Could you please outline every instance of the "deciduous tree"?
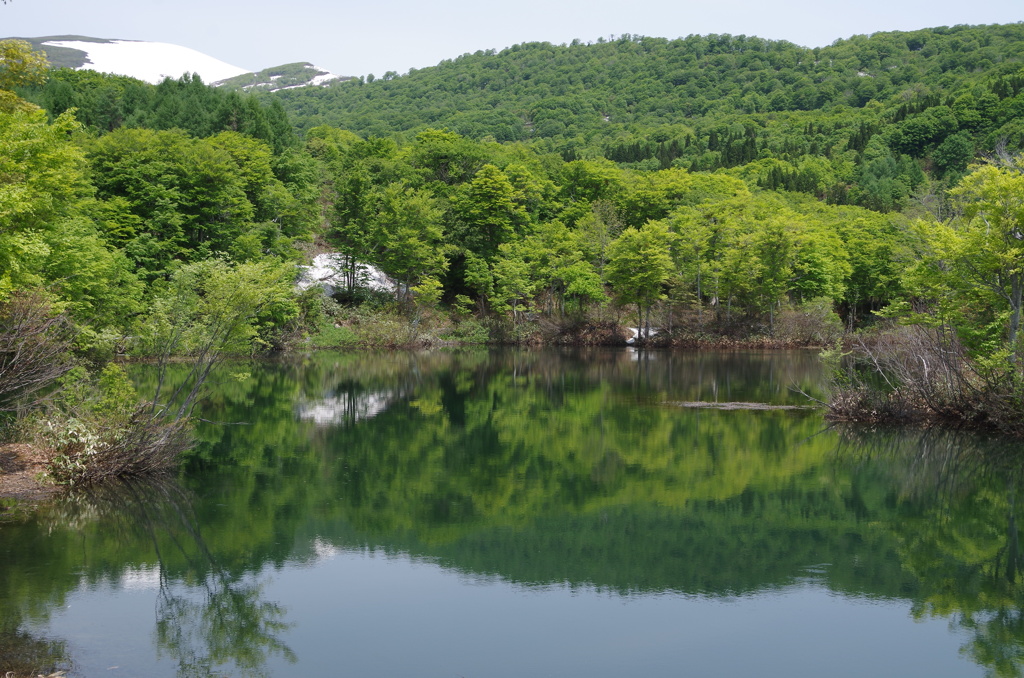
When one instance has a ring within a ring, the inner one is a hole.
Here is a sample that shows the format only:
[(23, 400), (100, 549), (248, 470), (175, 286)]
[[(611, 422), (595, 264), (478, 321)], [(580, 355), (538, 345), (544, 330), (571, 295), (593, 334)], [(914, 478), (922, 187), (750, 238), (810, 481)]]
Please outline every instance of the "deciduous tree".
[(636, 304), (638, 312), (638, 322), (644, 329), (643, 337), (650, 337), (650, 311), (652, 306), (664, 297), (664, 285), (668, 282), (673, 270), (671, 247), (675, 237), (664, 222), (649, 222), (639, 229), (627, 228), (608, 248), (609, 260), (605, 270), (607, 278), (623, 302)]

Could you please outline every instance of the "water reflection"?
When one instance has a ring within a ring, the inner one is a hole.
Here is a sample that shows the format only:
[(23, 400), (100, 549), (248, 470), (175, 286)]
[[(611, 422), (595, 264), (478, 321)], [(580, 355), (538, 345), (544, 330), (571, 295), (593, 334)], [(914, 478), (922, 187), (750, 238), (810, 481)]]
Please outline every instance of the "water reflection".
[(1021, 492), (1024, 480), (1021, 442), (953, 431), (923, 430), (916, 432), (842, 428), (841, 457), (884, 465), (902, 496), (913, 498), (920, 508), (892, 527), (903, 566), (922, 584), (913, 604), (915, 618), (936, 617), (949, 618), (956, 627), (968, 632), (970, 639), (962, 652), (998, 676), (1024, 676), (1024, 588), (1021, 577), (1024, 556), (1021, 546)]
[(203, 537), (194, 507), (195, 497), (172, 478), (160, 477), (147, 480), (118, 482), (66, 495), (38, 515), (38, 527), (62, 540), (77, 541), (70, 533), (89, 535), (79, 546), (87, 550), (76, 560), (77, 585), (87, 584), (91, 589), (104, 584), (115, 590), (157, 590), (154, 635), (158, 657), (167, 657), (175, 663), (178, 676), (246, 675), (262, 677), (269, 656), (279, 655), (292, 662), (296, 657), (279, 636), (289, 628), (283, 607), (262, 597), (262, 584), (250, 573), (231, 573), (222, 568)]
[(361, 420), (371, 418), (384, 411), (398, 400), (402, 395), (389, 391), (364, 393), (359, 391), (359, 385), (353, 384), (330, 391), (318, 399), (297, 403), (296, 408), (297, 417), (310, 420), (321, 426), (338, 425), (351, 425)]
[[(727, 601), (738, 610), (809, 591), (827, 591), (838, 615), (856, 615), (847, 602), (868, 600), (901, 606), (917, 619), (949, 619), (955, 627), (948, 644), (994, 675), (1020, 676), (1024, 641), (1018, 497), (1022, 474), (1017, 445), (962, 434), (921, 431), (826, 430), (817, 412), (689, 410), (671, 404), (686, 401), (806, 404), (797, 390), (820, 396), (822, 371), (811, 353), (647, 354), (589, 351), (324, 354), (255, 366), (246, 381), (225, 379), (203, 408), (210, 421), (250, 422), (239, 426), (205, 426), (179, 484), (127, 485), (57, 503), (26, 523), (0, 529), (0, 556), (13, 566), (0, 569), (0, 609), (22, 630), (39, 628), (74, 592), (104, 584), (115, 590), (153, 591), (155, 663), (167, 662), (170, 669), (146, 675), (297, 675), (341, 661), (332, 644), (307, 642), (324, 619), (303, 616), (295, 591), (282, 583), (300, 570), (318, 585), (325, 608), (340, 608), (342, 583), (320, 573), (345, 556), (365, 556), (359, 567), (371, 568), (375, 554), (409, 563), (410, 573), (427, 566), (456, 574), (478, 588), (507, 585), (548, 597), (567, 587), (576, 596), (610, 596), (628, 600)], [(356, 626), (378, 612), (351, 604), (343, 620)], [(789, 647), (786, 625), (758, 631)], [(418, 643), (394, 629), (389, 646)], [(455, 597), (438, 603), (461, 616)], [(671, 614), (686, 617), (695, 608), (681, 604)]]
[(12, 678), (64, 672), (71, 668), (66, 642), (45, 637), (40, 637), (23, 629), (10, 618), (5, 618), (4, 625), (0, 630), (0, 668)]

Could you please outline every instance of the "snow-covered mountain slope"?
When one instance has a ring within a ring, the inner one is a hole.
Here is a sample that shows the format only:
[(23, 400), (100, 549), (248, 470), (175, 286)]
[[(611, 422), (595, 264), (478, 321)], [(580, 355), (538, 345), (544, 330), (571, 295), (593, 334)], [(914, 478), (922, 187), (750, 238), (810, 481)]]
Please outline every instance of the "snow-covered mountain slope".
[(186, 73), (197, 73), (206, 84), (249, 73), (246, 69), (229, 64), (192, 49), (167, 43), (121, 40), (51, 40), (42, 42), (43, 49), (49, 46), (68, 48), (86, 53), (85, 62), (78, 68), (133, 77), (155, 84), (167, 77), (177, 78)]
[(197, 73), (206, 84), (242, 91), (260, 90), (271, 91), (307, 86), (326, 86), (333, 82), (350, 79), (350, 76), (340, 76), (306, 62), (292, 63), (265, 69), (255, 73), (214, 58), (192, 49), (168, 43), (127, 40), (102, 39), (78, 35), (55, 35), (30, 38), (0, 38), (25, 40), (36, 50), (44, 50), (52, 68), (90, 69), (101, 72), (127, 76), (157, 84), (167, 77), (176, 79), (187, 73)]

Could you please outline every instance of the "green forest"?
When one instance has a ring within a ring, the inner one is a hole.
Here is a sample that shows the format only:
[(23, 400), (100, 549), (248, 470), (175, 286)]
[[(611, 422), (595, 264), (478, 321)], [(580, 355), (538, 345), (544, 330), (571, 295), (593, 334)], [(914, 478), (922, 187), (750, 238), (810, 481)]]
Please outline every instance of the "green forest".
[[(668, 39), (635, 36), (558, 46), (536, 42), (458, 57), (431, 68), (274, 92), (247, 93), (209, 87), (194, 75), (150, 85), (134, 79), (48, 66), (45, 55), (18, 41), (0, 41), (0, 274), (1, 410), (19, 422), (30, 412), (73, 419), (75, 435), (58, 442), (70, 467), (100, 426), (123, 432), (139, 414), (126, 404), (142, 395), (151, 413), (187, 419), (211, 368), (226, 356), (305, 347), (442, 345), (456, 343), (626, 343), (627, 327), (648, 328), (637, 340), (661, 346), (826, 346), (845, 338), (890, 384), (882, 393), (849, 374), (836, 411), (844, 416), (937, 417), (1020, 432), (1024, 380), (1019, 353), (1024, 286), (1024, 23), (945, 27), (851, 37), (819, 50), (745, 36), (715, 35)], [(134, 395), (114, 359), (123, 356), (168, 363), (177, 357), (196, 357), (192, 386)], [(294, 287), (298, 268), (323, 251), (343, 255), (347, 282), (331, 299)], [(359, 264), (373, 265), (395, 282), (388, 293), (359, 285)]]

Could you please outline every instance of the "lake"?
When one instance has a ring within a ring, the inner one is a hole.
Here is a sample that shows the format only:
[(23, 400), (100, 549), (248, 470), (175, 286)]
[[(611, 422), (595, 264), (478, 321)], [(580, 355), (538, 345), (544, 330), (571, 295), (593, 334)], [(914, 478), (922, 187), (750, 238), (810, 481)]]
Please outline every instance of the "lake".
[[(68, 668), (70, 676), (407, 676), (449, 678), (679, 676), (1018, 676), (1024, 666), (1024, 597), (1017, 493), (1022, 478), (1018, 444), (964, 433), (829, 428), (806, 396), (822, 398), (824, 373), (814, 352), (694, 353), (598, 349), (582, 350), (320, 353), (247, 365), (225, 365), (202, 406), (198, 442), (177, 479), (119, 484), (62, 498), (20, 521), (0, 525), (0, 658)], [(143, 391), (153, 378), (142, 365), (132, 374)], [(754, 410), (747, 402), (790, 407)]]

